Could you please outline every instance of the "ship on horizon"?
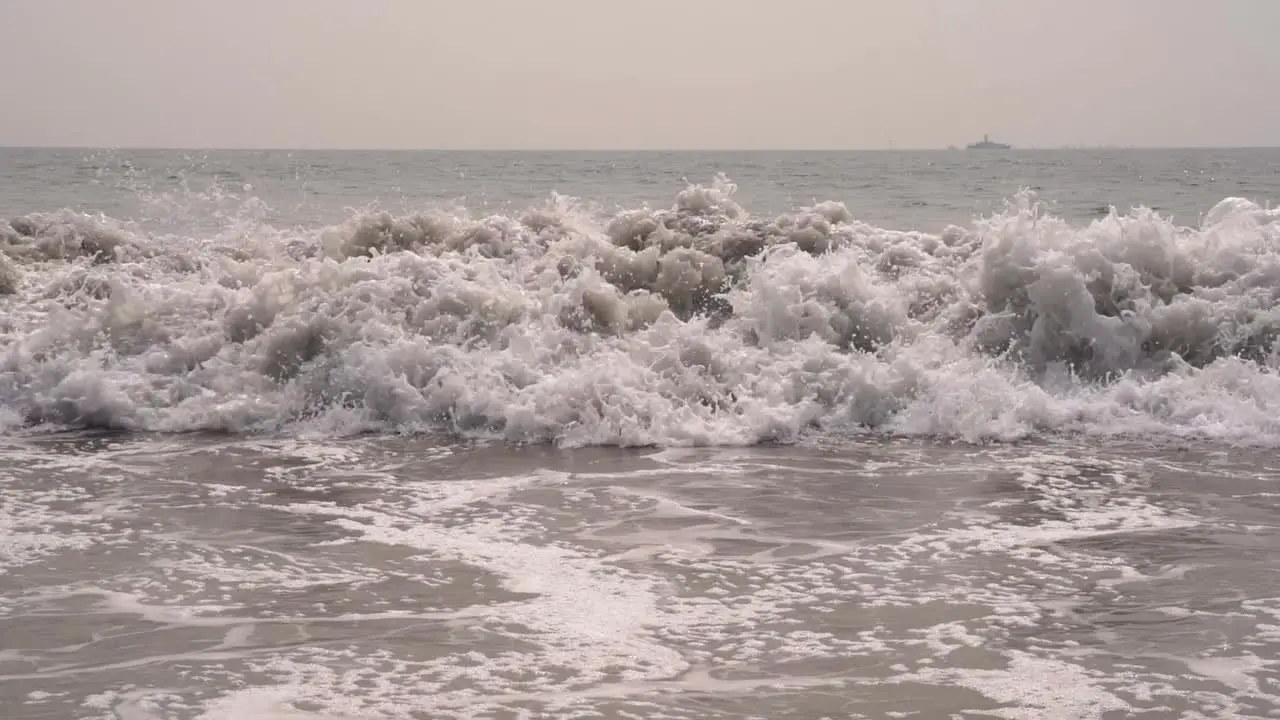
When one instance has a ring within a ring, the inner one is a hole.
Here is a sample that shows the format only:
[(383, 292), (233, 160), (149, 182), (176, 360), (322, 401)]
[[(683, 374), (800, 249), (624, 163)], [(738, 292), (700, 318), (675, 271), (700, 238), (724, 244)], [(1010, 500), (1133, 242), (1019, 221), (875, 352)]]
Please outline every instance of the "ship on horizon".
[(1002, 150), (1011, 149), (1011, 145), (990, 141), (989, 136), (984, 134), (982, 141), (967, 145), (967, 149), (972, 150)]

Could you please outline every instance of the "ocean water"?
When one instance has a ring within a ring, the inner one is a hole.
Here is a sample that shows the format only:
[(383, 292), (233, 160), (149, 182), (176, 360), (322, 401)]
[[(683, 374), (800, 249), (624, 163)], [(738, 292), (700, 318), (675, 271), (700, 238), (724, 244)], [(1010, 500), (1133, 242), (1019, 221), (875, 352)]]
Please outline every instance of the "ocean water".
[(370, 718), (1280, 718), (1280, 470), (1280, 310), (1280, 150), (795, 153), (424, 153), (5, 150), (0, 150), (0, 703), (4, 718), (356, 720)]

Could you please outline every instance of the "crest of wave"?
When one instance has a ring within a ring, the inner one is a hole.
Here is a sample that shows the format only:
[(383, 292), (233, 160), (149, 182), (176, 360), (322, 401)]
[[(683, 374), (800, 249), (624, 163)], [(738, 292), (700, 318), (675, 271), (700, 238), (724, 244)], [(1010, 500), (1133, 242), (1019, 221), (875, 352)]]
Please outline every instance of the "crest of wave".
[(1280, 289), (1280, 215), (1235, 198), (1218, 204), (1199, 228), (1177, 227), (1149, 210), (1116, 213), (1079, 228), (1054, 217), (1028, 193), (1013, 198), (1003, 212), (935, 235), (878, 228), (859, 222), (840, 203), (822, 203), (773, 218), (754, 217), (734, 201), (734, 185), (721, 176), (708, 186), (689, 186), (668, 209), (641, 208), (603, 217), (562, 196), (518, 216), (474, 217), (456, 209), (397, 216), (371, 210), (315, 232), (271, 227), (257, 202), (228, 217), (218, 233), (196, 237), (152, 235), (124, 222), (66, 212), (15, 218), (1, 230), (0, 290), (7, 288), (0, 355), (0, 407), (10, 425), (91, 426), (170, 431), (445, 432), (564, 444), (739, 444), (793, 440), (805, 432), (929, 435), (977, 441), (1056, 431), (1197, 436), (1270, 443), (1280, 440), (1276, 297)]

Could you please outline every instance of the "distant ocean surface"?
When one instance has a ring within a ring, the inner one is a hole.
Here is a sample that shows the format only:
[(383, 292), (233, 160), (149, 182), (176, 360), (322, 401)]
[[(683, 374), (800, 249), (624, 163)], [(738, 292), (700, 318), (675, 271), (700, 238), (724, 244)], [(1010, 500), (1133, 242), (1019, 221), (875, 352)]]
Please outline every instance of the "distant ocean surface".
[(0, 715), (9, 718), (352, 720), (375, 718), (1280, 718), (1280, 309), (1280, 150), (1195, 150), (671, 153), (162, 151), (0, 149)]
[(1004, 201), (1024, 189), (1035, 191), (1055, 215), (1076, 223), (1097, 219), (1114, 207), (1123, 213), (1136, 206), (1151, 208), (1181, 225), (1195, 225), (1218, 201), (1228, 197), (1251, 198), (1263, 205), (1276, 199), (1280, 184), (1280, 149), (925, 151), (811, 152), (619, 152), (191, 151), (132, 151), (24, 149), (0, 149), (0, 218), (71, 208), (121, 219), (200, 220), (199, 211), (210, 209), (210, 190), (233, 207), (236, 199), (256, 198), (268, 204), (264, 219), (287, 226), (339, 223), (374, 203), (393, 214), (412, 213), (457, 203), (476, 213), (519, 213), (560, 193), (608, 213), (648, 206), (666, 210), (687, 183), (707, 184), (721, 172), (738, 185), (737, 201), (754, 215), (766, 217), (827, 201), (842, 202), (859, 221), (888, 229), (939, 231), (949, 223), (968, 225), (975, 216), (1002, 210)]

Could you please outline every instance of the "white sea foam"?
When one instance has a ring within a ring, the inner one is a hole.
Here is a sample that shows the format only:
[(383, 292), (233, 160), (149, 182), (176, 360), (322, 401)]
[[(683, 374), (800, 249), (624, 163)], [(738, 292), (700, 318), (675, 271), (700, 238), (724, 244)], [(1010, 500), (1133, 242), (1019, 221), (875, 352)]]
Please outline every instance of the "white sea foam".
[(1231, 197), (1210, 210), (1200, 228), (1178, 227), (1152, 211), (1136, 210), (1077, 227), (1049, 215), (1029, 194), (1015, 197), (1005, 211), (935, 235), (878, 228), (859, 222), (839, 203), (825, 203), (775, 218), (756, 218), (734, 200), (734, 185), (719, 177), (712, 184), (684, 189), (669, 210), (636, 209), (603, 218), (560, 196), (515, 218), (439, 211), (402, 216), (363, 211), (339, 226), (310, 230), (272, 227), (259, 201), (249, 202), (213, 234), (158, 235), (125, 221), (66, 212), (15, 217), (0, 232), (0, 421), (7, 426), (88, 426), (160, 431), (268, 429), (320, 433), (444, 431), (524, 442), (636, 445), (746, 444), (792, 440), (809, 431), (938, 436), (975, 441), (1064, 432), (1213, 438), (1244, 443), (1280, 444), (1280, 365), (1274, 340), (1280, 331), (1280, 213)]

